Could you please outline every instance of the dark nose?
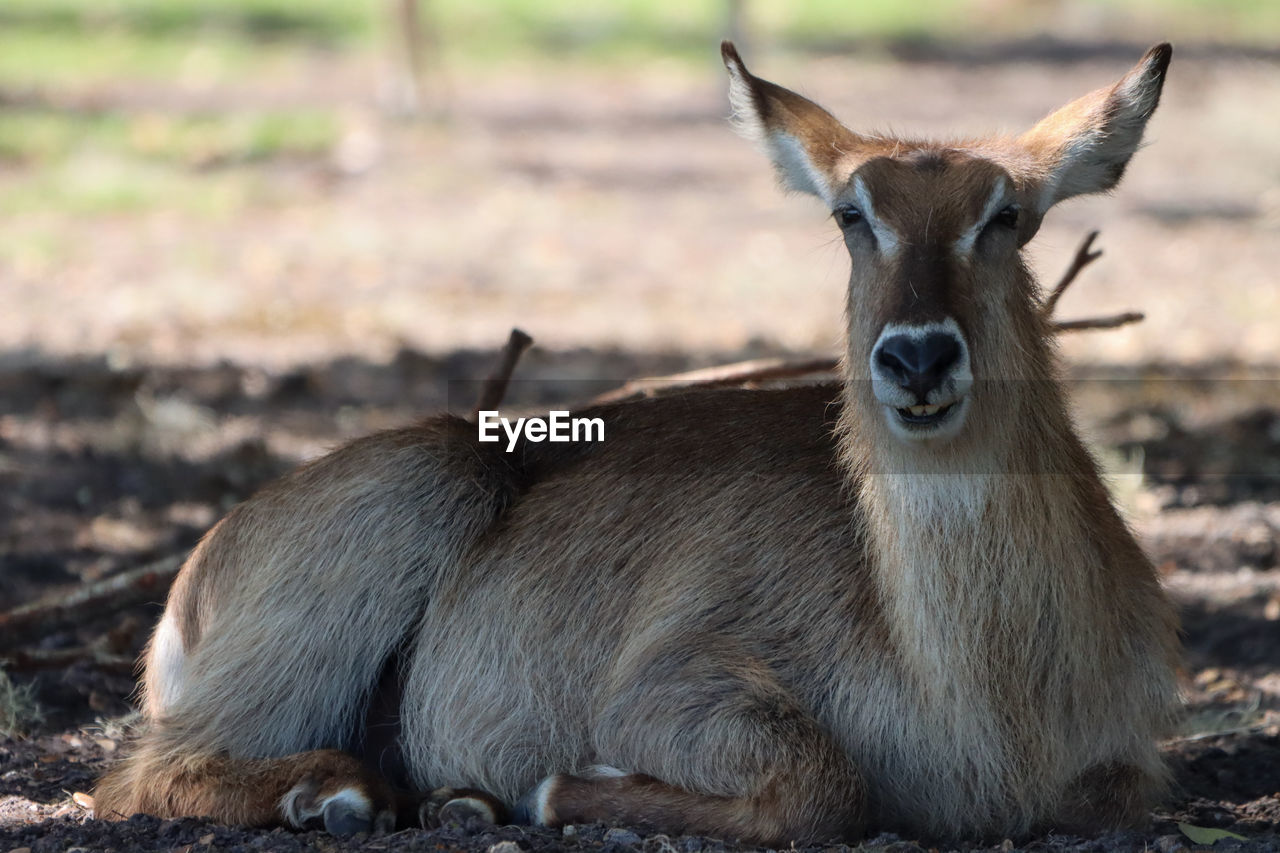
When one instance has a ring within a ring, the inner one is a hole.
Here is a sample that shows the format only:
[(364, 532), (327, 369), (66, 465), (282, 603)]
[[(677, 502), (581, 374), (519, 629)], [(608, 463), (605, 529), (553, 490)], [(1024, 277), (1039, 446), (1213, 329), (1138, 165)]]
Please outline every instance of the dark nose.
[(876, 361), (894, 380), (899, 386), (915, 393), (922, 403), (926, 398), (928, 393), (938, 387), (961, 356), (961, 344), (954, 335), (944, 333), (932, 332), (921, 338), (901, 334), (891, 336), (882, 342), (876, 353)]

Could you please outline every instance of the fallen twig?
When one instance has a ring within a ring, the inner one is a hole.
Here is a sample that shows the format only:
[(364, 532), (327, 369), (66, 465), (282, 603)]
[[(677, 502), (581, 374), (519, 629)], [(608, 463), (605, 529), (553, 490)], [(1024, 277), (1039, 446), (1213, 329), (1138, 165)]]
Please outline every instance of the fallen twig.
[(170, 585), (186, 558), (184, 553), (167, 556), (145, 565), (77, 588), (68, 593), (45, 597), (0, 614), (0, 650), (10, 650), (61, 627), (149, 601), (162, 602)]
[(707, 387), (738, 386), (755, 382), (801, 377), (806, 375), (833, 372), (839, 360), (831, 358), (815, 358), (803, 360), (790, 360), (779, 358), (764, 358), (699, 369), (682, 373), (630, 381), (619, 387), (594, 398), (593, 403), (609, 403), (650, 396), (665, 390), (690, 386)]
[(1265, 722), (1238, 727), (1169, 738), (1160, 741), (1159, 745), (1163, 747), (1183, 743), (1196, 742), (1214, 738), (1242, 734), (1268, 733), (1280, 730), (1275, 720), (1270, 720)]
[(484, 382), (480, 394), (472, 413), (472, 420), (478, 419), (479, 412), (496, 410), (503, 400), (508, 384), (519, 359), (533, 342), (532, 338), (520, 329), (513, 328), (503, 349), (500, 361), (488, 378)]
[(3, 657), (4, 668), (10, 671), (26, 671), (64, 668), (80, 662), (86, 662), (100, 669), (127, 674), (134, 671), (136, 663), (135, 656), (112, 652), (92, 646), (84, 646), (65, 649), (50, 650), (36, 649), (25, 650), (17, 649), (6, 652)]

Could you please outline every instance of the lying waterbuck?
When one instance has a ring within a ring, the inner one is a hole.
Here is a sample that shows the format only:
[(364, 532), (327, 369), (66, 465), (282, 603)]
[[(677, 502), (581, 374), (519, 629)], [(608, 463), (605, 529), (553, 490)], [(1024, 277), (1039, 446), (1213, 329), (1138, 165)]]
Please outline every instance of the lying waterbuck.
[(1069, 418), (1039, 289), (1019, 253), (1055, 202), (1116, 186), (1158, 101), (1172, 50), (1156, 46), (1119, 82), (1068, 105), (1020, 136), (935, 142), (856, 134), (806, 98), (752, 76), (729, 43), (723, 45), (739, 126), (769, 153), (786, 187), (817, 195), (832, 211), (852, 259), (842, 384), (771, 391), (706, 390), (584, 410), (608, 426), (603, 443), (479, 443), (475, 424), (447, 415), (357, 441), (289, 475), (229, 514), (198, 546), (176, 583), (146, 656), (144, 728), (130, 755), (99, 783), (98, 815), (207, 815), (227, 822), (366, 829), (421, 819), (403, 791), (445, 790), (426, 800), (501, 816), (482, 791), (520, 820), (549, 825), (602, 821), (770, 843), (856, 836), (871, 826), (942, 838), (1105, 827), (1138, 822), (1166, 779), (1155, 742), (1175, 709), (1176, 619), (1152, 569), (1117, 513)]

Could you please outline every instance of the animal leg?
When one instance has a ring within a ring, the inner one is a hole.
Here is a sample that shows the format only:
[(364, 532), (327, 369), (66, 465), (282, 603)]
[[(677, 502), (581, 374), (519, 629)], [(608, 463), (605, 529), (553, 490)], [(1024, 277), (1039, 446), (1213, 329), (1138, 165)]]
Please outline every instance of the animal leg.
[(145, 741), (126, 763), (119, 765), (100, 781), (95, 792), (95, 817), (115, 821), (142, 812), (162, 817), (205, 816), (226, 824), (253, 826), (285, 825), (298, 828), (319, 824), (333, 834), (393, 829), (395, 820), (394, 797), (385, 782), (368, 772), (356, 758), (339, 750), (316, 750), (269, 759), (240, 759), (217, 755), (185, 755)]
[(422, 799), (416, 810), (420, 827), (431, 829), (444, 825), (456, 824), (470, 831), (476, 831), (485, 827), (507, 822), (508, 813), (502, 803), (496, 798), (486, 792), (474, 789), (452, 788), (447, 787), (435, 789)]
[(1076, 778), (1070, 786), (1053, 828), (1063, 832), (1081, 832), (1096, 831), (1098, 827), (1127, 828), (1140, 826), (1147, 820), (1157, 792), (1162, 786), (1162, 781), (1144, 773), (1137, 766), (1121, 763), (1107, 763), (1091, 767)]
[(860, 835), (865, 821), (865, 790), (861, 775), (818, 724), (760, 667), (749, 665), (720, 668), (701, 660), (684, 668), (696, 678), (667, 680), (672, 674), (665, 665), (652, 668), (614, 695), (599, 719), (596, 740), (600, 758), (628, 772), (600, 768), (583, 775), (553, 775), (542, 780), (517, 805), (517, 818), (547, 826), (596, 821), (644, 826), (664, 831), (734, 838), (771, 847), (795, 841), (823, 841)]

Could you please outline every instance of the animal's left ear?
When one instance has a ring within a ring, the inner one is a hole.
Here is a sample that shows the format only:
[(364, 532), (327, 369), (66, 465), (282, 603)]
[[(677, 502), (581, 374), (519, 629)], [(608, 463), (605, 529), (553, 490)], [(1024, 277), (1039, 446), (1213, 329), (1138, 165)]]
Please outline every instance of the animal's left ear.
[(1098, 90), (1071, 103), (1044, 119), (1018, 139), (1031, 155), (1043, 180), (1038, 206), (1040, 215), (1054, 204), (1072, 196), (1109, 190), (1119, 182), (1131, 157), (1139, 146), (1148, 120), (1157, 107), (1172, 53), (1172, 47), (1166, 43), (1152, 48), (1130, 72), (1113, 86)]

